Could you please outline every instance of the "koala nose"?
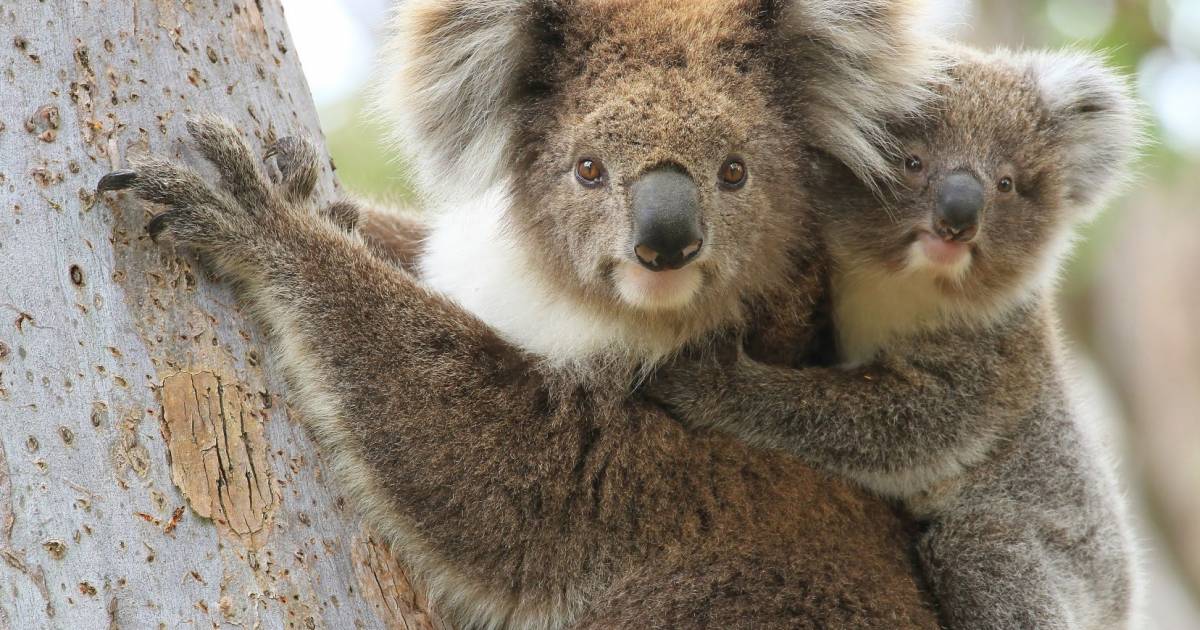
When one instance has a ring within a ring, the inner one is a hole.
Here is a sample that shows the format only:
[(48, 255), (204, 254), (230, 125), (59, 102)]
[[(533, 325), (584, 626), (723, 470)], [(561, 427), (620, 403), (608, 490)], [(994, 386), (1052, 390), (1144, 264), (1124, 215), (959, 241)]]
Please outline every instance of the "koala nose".
[(634, 217), (634, 255), (643, 266), (653, 271), (661, 271), (683, 268), (698, 256), (703, 245), (703, 234), (698, 190), (692, 178), (677, 168), (668, 166), (654, 169), (640, 176), (630, 187), (632, 209)]
[(985, 203), (983, 186), (975, 176), (964, 172), (955, 172), (946, 177), (938, 190), (934, 221), (934, 228), (944, 240), (970, 241), (977, 234), (980, 215)]

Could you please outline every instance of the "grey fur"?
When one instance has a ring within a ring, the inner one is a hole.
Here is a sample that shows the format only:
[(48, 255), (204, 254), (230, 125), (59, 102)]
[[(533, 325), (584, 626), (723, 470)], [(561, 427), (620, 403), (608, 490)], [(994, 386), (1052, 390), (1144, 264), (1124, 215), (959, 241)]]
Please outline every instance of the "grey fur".
[[(1129, 535), (1114, 477), (1085, 417), (1080, 417), (1071, 401), (1050, 295), (1062, 246), (1089, 207), (1104, 203), (1129, 171), (1139, 138), (1136, 109), (1124, 81), (1096, 58), (1079, 53), (985, 54), (955, 48), (939, 116), (903, 134), (925, 165), (885, 207), (838, 167), (829, 164), (824, 230), (833, 257), (833, 309), (843, 367), (784, 368), (760, 364), (742, 355), (727, 361), (705, 358), (669, 366), (649, 386), (649, 395), (669, 405), (691, 424), (727, 430), (755, 445), (783, 449), (897, 500), (928, 524), (918, 552), (946, 625), (963, 630), (1118, 628), (1129, 626), (1136, 589)], [(971, 267), (923, 282), (911, 256), (921, 230), (929, 230), (938, 183), (950, 172), (968, 172), (987, 183), (1010, 177), (1017, 181), (1014, 193), (989, 189), (979, 235), (971, 244)]]

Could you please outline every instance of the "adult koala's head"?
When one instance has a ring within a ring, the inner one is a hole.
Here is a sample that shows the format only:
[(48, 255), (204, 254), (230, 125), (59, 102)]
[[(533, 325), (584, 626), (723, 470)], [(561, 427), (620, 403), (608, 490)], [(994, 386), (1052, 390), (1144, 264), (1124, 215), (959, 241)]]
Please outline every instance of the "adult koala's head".
[(890, 172), (885, 119), (912, 111), (923, 99), (931, 65), (917, 31), (914, 3), (906, 0), (657, 0), (409, 0), (400, 5), (379, 108), (398, 119), (398, 136), (426, 196), (459, 202), (502, 187), (511, 203), (506, 220), (549, 283), (594, 307), (649, 323), (694, 321), (733, 312), (740, 300), (778, 280), (805, 220), (803, 147), (810, 144), (827, 150), (865, 179)]

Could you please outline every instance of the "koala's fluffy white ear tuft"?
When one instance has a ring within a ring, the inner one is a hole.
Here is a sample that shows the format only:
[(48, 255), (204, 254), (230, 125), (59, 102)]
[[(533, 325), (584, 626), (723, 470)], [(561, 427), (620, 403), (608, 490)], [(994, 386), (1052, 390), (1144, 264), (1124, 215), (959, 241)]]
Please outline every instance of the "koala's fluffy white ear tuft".
[(845, 163), (866, 183), (891, 182), (897, 174), (893, 164), (899, 150), (887, 125), (926, 113), (949, 61), (936, 45), (935, 22), (924, 0), (781, 0), (774, 2), (778, 28), (785, 32), (783, 55), (793, 54), (791, 76), (783, 79), (799, 88), (800, 123), (813, 132), (815, 143)]
[(536, 53), (538, 25), (554, 7), (554, 0), (408, 0), (398, 3), (390, 24), (389, 40), (377, 71), (381, 73), (372, 100), (372, 111), (388, 121), (393, 141), (412, 159), (415, 178), (421, 192), (436, 202), (474, 196), (501, 181), (510, 165), (513, 130), (518, 115), (524, 69)]
[(1134, 172), (1133, 165), (1145, 141), (1144, 121), (1127, 79), (1108, 66), (1104, 58), (1094, 53), (1075, 51), (1027, 53), (1025, 61), (1032, 79), (1037, 86), (1044, 112), (1044, 125), (1054, 145), (1061, 148), (1064, 183), (1067, 187), (1067, 198), (1087, 215), (1092, 214), (1122, 189)]

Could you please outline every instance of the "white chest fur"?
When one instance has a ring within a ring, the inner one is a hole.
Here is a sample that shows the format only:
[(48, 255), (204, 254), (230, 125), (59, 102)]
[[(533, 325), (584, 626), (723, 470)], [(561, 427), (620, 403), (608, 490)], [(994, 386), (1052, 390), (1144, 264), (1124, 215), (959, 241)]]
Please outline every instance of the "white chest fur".
[(1053, 285), (1058, 262), (1070, 248), (1072, 241), (1069, 235), (1055, 241), (1029, 275), (1007, 290), (994, 292), (985, 296), (966, 297), (947, 293), (944, 285), (969, 272), (969, 263), (947, 272), (943, 270), (935, 271), (920, 256), (913, 254), (905, 268), (897, 272), (877, 265), (843, 265), (832, 277), (833, 311), (840, 358), (845, 365), (852, 366), (868, 362), (891, 340), (945, 325), (976, 327), (989, 326), (1021, 303), (1034, 298)]
[(936, 325), (946, 317), (947, 300), (931, 275), (918, 272), (889, 272), (882, 270), (862, 269), (835, 274), (832, 285), (834, 301), (834, 324), (837, 331), (839, 356), (844, 364), (857, 365), (869, 361), (889, 340), (917, 332), (924, 327)]
[(428, 286), (446, 295), (494, 329), (509, 342), (556, 365), (579, 363), (604, 353), (644, 354), (646, 350), (632, 327), (619, 319), (602, 314), (548, 285), (530, 264), (527, 251), (518, 241), (505, 219), (510, 197), (502, 190), (494, 189), (468, 203), (444, 210), (437, 216), (421, 264), (421, 276)]

